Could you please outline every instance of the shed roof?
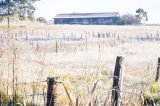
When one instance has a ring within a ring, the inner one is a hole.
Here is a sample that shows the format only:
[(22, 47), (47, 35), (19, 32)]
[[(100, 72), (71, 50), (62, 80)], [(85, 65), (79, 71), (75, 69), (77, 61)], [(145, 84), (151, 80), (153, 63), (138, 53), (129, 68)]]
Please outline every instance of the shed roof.
[(102, 13), (72, 13), (62, 14), (58, 14), (54, 17), (55, 19), (58, 18), (93, 18), (106, 17), (119, 17), (119, 13), (117, 12), (106, 12)]

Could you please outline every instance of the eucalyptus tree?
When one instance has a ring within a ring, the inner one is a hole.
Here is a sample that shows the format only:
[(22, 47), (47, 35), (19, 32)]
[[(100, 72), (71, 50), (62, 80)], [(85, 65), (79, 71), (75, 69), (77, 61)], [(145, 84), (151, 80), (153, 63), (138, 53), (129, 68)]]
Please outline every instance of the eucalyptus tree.
[(30, 19), (34, 18), (33, 17), (33, 15), (36, 9), (33, 4), (37, 1), (41, 1), (39, 0), (0, 0), (0, 16), (7, 16), (8, 18), (8, 26), (9, 24), (9, 17), (12, 16), (16, 16), (16, 17), (20, 19), (18, 20), (23, 20), (27, 18)]
[(138, 22), (141, 23), (148, 21), (148, 18), (147, 11), (143, 10), (145, 9), (140, 8), (136, 10), (136, 16), (135, 14), (136, 18), (140, 21)]

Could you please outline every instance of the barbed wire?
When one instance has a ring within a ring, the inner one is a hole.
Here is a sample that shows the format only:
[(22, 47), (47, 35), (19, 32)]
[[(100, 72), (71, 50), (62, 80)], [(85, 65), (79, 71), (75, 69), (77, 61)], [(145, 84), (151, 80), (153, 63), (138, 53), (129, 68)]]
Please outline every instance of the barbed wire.
[[(43, 83), (48, 81), (46, 80), (42, 81), (32, 82), (27, 82), (19, 83), (15, 83), (14, 85), (24, 85), (37, 83)], [(5, 84), (9, 84), (13, 85), (13, 84), (14, 83), (10, 83), (0, 82), (1, 85)]]
[[(36, 94), (31, 94), (27, 95), (25, 94), (25, 96), (43, 96), (45, 95), (46, 97), (47, 93), (38, 93)], [(24, 96), (24, 95), (19, 95), (18, 93), (18, 96)], [(7, 95), (10, 96), (14, 96), (12, 95)]]

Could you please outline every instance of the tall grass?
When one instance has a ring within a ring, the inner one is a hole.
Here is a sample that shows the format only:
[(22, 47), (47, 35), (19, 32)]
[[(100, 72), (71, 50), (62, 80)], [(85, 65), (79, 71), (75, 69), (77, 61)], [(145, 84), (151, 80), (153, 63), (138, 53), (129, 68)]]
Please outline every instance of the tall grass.
[[(37, 105), (44, 105), (46, 101), (46, 94), (47, 86), (45, 81), (49, 75), (49, 77), (59, 76), (65, 87), (59, 85), (58, 99), (59, 105), (91, 105), (95, 106), (102, 105), (108, 106), (111, 105), (111, 92), (113, 72), (115, 63), (115, 57), (118, 55), (122, 55), (126, 58), (126, 62), (124, 65), (124, 78), (122, 104), (126, 106), (135, 105), (140, 105), (144, 104), (143, 96), (142, 92), (150, 91), (150, 87), (155, 78), (156, 68), (156, 60), (159, 54), (159, 31), (158, 27), (151, 28), (147, 26), (144, 28), (137, 26), (122, 27), (112, 26), (111, 27), (97, 26), (93, 27), (89, 26), (71, 26), (67, 27), (63, 26), (47, 26), (45, 27), (40, 27), (38, 31), (35, 27), (26, 27), (29, 29), (22, 28), (12, 29), (9, 31), (4, 30), (0, 31), (0, 79), (0, 91), (3, 91), (6, 96), (11, 98), (8, 102), (17, 96), (22, 97), (23, 105), (27, 103), (23, 101), (29, 102), (28, 104), (32, 106)], [(152, 99), (157, 97), (151, 94)]]

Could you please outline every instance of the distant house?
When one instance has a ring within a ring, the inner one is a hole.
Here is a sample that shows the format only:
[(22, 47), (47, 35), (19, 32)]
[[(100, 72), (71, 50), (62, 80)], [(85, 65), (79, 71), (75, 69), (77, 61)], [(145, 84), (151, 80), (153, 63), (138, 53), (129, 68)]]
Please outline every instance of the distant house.
[(57, 14), (54, 18), (54, 24), (75, 24), (90, 25), (112, 25), (117, 24), (117, 21), (119, 18), (120, 17), (118, 12), (107, 12), (103, 13), (79, 13), (63, 14)]

